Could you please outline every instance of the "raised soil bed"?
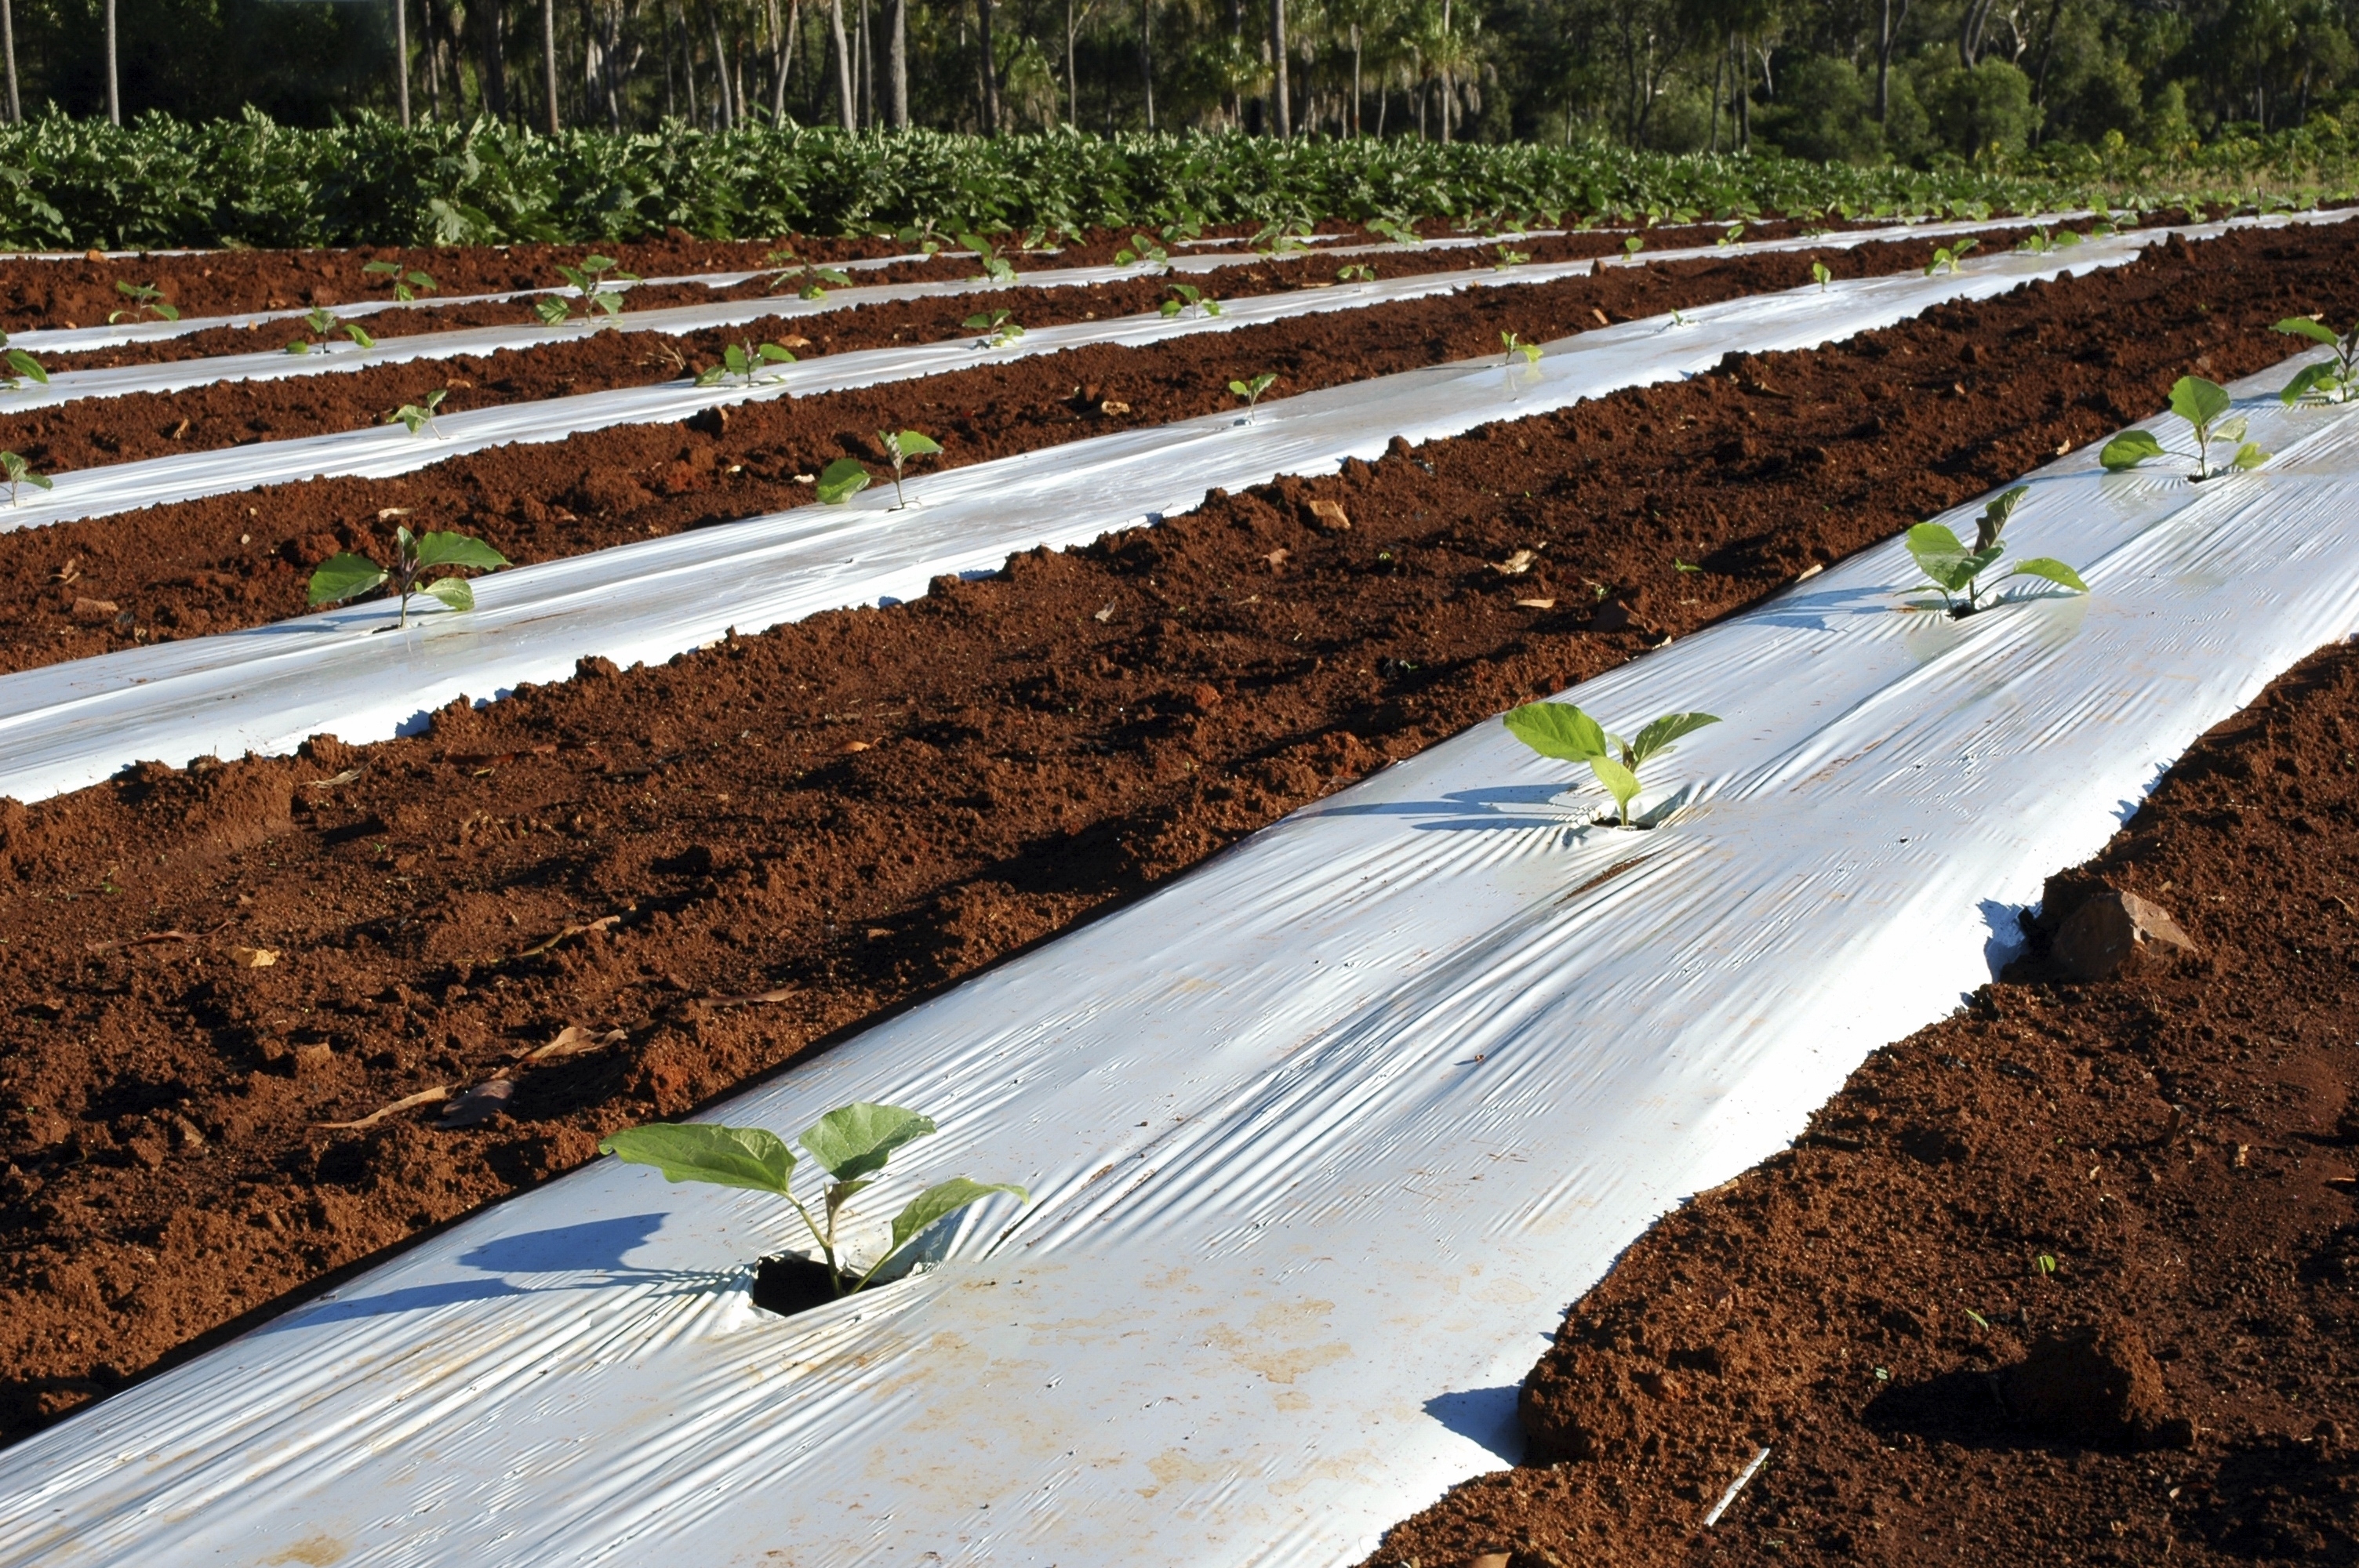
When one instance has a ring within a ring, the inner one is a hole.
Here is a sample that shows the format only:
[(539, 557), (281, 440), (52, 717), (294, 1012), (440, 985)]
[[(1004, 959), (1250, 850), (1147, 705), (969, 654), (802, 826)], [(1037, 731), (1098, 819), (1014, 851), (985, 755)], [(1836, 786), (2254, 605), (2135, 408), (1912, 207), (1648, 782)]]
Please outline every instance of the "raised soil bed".
[[(2071, 1563), (2319, 1564), (2359, 1562), (2359, 649), (2320, 653), (2188, 752), (2103, 854), (2049, 882), (2045, 909), (2060, 913), (2110, 887), (2167, 907), (2201, 953), (2097, 983), (2040, 981), (2038, 965), (1865, 1064), (1794, 1149), (1664, 1219), (1578, 1304), (1525, 1387), (1527, 1464), (1471, 1482), (1390, 1533), (1370, 1567), (1412, 1561), (1440, 1568), (1505, 1552), (1512, 1564)], [(1712, 1530), (1701, 1519), (1763, 1445), (1772, 1455)]]
[[(2359, 309), (2359, 286), (2332, 230), (2162, 246), (2138, 264), (1957, 308), (1818, 353), (1773, 356), (1241, 495), (1080, 551), (1018, 557), (997, 579), (951, 584), (908, 606), (834, 613), (641, 670), (587, 664), (576, 680), (438, 715), (431, 734), (361, 751), (321, 739), (299, 758), (133, 770), (113, 783), (32, 807), (0, 804), (0, 1420), (19, 1434), (441, 1222), (588, 1158), (599, 1132), (703, 1101), (1173, 873), (1299, 805), (1533, 694), (1558, 689), (1775, 590), (1809, 563), (1843, 556), (2148, 411), (2190, 364), (2227, 380), (2284, 353), (2266, 324), (2291, 311)], [(417, 1095), (463, 1090), (505, 1073), (516, 1083), (504, 1108), (473, 1128), (438, 1130), (431, 1103), (339, 1130)], [(1310, 499), (1340, 503), (1351, 527), (1316, 519)]]

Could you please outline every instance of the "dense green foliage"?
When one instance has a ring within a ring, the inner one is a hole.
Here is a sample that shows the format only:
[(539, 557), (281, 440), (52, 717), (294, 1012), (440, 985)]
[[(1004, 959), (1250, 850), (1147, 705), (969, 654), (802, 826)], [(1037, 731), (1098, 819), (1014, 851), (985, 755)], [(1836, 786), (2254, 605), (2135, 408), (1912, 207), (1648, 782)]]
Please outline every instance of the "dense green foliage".
[(800, 128), (531, 135), (495, 122), (403, 129), (366, 114), (328, 130), (288, 129), (254, 114), (197, 126), (151, 115), (126, 128), (49, 115), (0, 130), (1, 243), (19, 247), (284, 246), (621, 239), (679, 227), (709, 238), (885, 232), (929, 221), (938, 232), (1074, 230), (1086, 225), (1438, 217), (1471, 223), (1543, 217), (1580, 220), (1764, 214), (1980, 214), (2109, 199), (2137, 205), (2350, 190), (2358, 141), (2319, 121), (2310, 129), (2180, 151), (2056, 149), (2048, 155), (1919, 168), (1821, 164), (1762, 155), (1674, 156), (1614, 147), (1254, 137), (1236, 133), (1102, 136), (1066, 132), (985, 138), (924, 132), (855, 135)]

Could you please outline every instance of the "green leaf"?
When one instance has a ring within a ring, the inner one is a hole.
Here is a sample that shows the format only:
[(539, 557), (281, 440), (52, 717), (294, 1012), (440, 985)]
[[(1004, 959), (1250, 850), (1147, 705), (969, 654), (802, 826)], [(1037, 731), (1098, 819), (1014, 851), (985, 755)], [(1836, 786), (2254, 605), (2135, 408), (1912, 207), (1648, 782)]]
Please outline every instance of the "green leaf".
[(1607, 741), (1601, 726), (1582, 709), (1571, 704), (1542, 701), (1522, 705), (1503, 716), (1503, 723), (1511, 734), (1541, 755), (1570, 762), (1584, 762), (1607, 754)]
[(2244, 442), (2248, 427), (2248, 419), (2242, 415), (2222, 421), (2210, 433), (2210, 438), (2214, 441), (2238, 443)]
[(795, 362), (795, 355), (777, 344), (766, 342), (759, 346), (758, 354), (763, 361), (773, 363)]
[(1159, 314), (1165, 318), (1177, 317), (1183, 308), (1181, 302), (1175, 300), (1167, 300), (1159, 307)]
[(6, 362), (16, 373), (42, 384), (49, 384), (49, 378), (44, 368), (28, 353), (21, 350), (11, 349), (6, 351)]
[(745, 374), (750, 371), (753, 362), (743, 347), (735, 343), (725, 346), (723, 352), (723, 362), (728, 373)]
[(871, 484), (871, 477), (864, 466), (854, 460), (844, 458), (831, 462), (819, 476), (816, 486), (818, 497), (821, 502), (832, 504), (845, 503)]
[(472, 585), (464, 579), (446, 578), (423, 586), (418, 590), (422, 594), (435, 599), (455, 611), (469, 611), (476, 606)]
[(563, 324), (571, 314), (567, 305), (561, 298), (551, 297), (543, 297), (534, 303), (535, 313), (543, 323), (552, 326)]
[(2110, 439), (2100, 453), (2101, 465), (2108, 471), (2118, 471), (2133, 468), (2142, 461), (2164, 456), (2166, 451), (2152, 432), (2145, 429), (2130, 429)]
[(1995, 545), (1984, 550), (1969, 550), (1946, 525), (1925, 522), (1911, 527), (1905, 538), (1906, 547), (1928, 578), (1948, 593), (1965, 593), (1973, 579), (2003, 553), (2004, 546)]
[(922, 433), (912, 430), (904, 430), (898, 433), (899, 449), (905, 459), (927, 455), (939, 454), (942, 449), (933, 439)]
[(483, 541), (462, 534), (436, 532), (427, 534), (419, 541), (418, 563), (420, 569), (445, 565), (491, 569), (510, 565), (508, 560)]
[(2233, 400), (2223, 387), (2202, 377), (2184, 376), (2174, 383), (2169, 398), (2170, 408), (2192, 425), (2207, 427), (2231, 408)]
[(2332, 347), (2340, 342), (2340, 336), (2331, 329), (2313, 319), (2297, 317), (2284, 319), (2275, 324), (2274, 330), (2281, 333), (2302, 336)]
[(1641, 788), (1636, 773), (1618, 761), (1607, 756), (1588, 758), (1588, 764), (1598, 780), (1616, 800), (1618, 816), (1624, 827), (1631, 825), (1633, 805)]
[(897, 1252), (933, 1225), (984, 1197), (999, 1193), (1011, 1193), (1028, 1205), (1028, 1191), (1013, 1184), (980, 1184), (961, 1176), (936, 1184), (915, 1197), (892, 1222), (892, 1252)]
[(2080, 593), (2090, 592), (2085, 583), (2075, 570), (2061, 561), (2049, 557), (2032, 557), (2017, 564), (2009, 576), (2023, 575), (2044, 579)]
[(178, 321), (180, 317), (180, 312), (176, 307), (166, 301), (158, 298), (149, 302), (149, 308), (164, 319), (169, 321)]
[(316, 569), (310, 578), (308, 591), (310, 604), (316, 605), (343, 601), (376, 588), (388, 579), (385, 569), (365, 557), (347, 552), (333, 556)]
[(51, 478), (28, 470), (19, 476), (20, 481), (46, 491), (54, 490), (54, 484)]
[(672, 1183), (699, 1182), (786, 1195), (798, 1158), (782, 1140), (765, 1129), (690, 1123), (687, 1124), (651, 1124), (618, 1131), (601, 1141), (598, 1150), (629, 1162), (654, 1166)]
[(938, 1130), (932, 1119), (907, 1108), (870, 1102), (854, 1102), (826, 1113), (797, 1141), (839, 1181), (849, 1181), (883, 1168), (893, 1152), (917, 1139)]
[(695, 385), (701, 388), (712, 386), (719, 384), (728, 373), (725, 365), (715, 365), (700, 372), (695, 380)]
[(1698, 711), (1685, 711), (1660, 716), (1641, 729), (1628, 746), (1633, 764), (1642, 764), (1649, 758), (1668, 751), (1676, 741), (1704, 727), (1722, 721), (1716, 716)]
[(374, 338), (357, 324), (344, 323), (343, 330), (350, 339), (359, 347), (364, 350), (372, 349), (376, 345)]
[(2272, 455), (2262, 450), (2255, 443), (2245, 442), (2240, 448), (2233, 460), (2233, 466), (2241, 470), (2250, 471), (2263, 466)]
[[(2282, 403), (2290, 407), (2315, 390), (2330, 389), (2337, 383), (2336, 367), (2331, 364), (2321, 363), (2306, 366), (2299, 372), (2279, 395)], [(14, 351), (10, 361), (14, 363)]]

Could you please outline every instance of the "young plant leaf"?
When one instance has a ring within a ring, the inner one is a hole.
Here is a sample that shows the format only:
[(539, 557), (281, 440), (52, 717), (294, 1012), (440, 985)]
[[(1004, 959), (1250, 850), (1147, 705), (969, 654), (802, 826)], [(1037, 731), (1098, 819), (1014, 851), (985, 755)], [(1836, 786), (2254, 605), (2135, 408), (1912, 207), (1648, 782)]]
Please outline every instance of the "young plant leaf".
[(2302, 336), (2327, 346), (2339, 346), (2341, 340), (2340, 335), (2320, 322), (2307, 318), (2295, 317), (2283, 319), (2275, 324), (2273, 330), (2282, 333)]
[(1686, 711), (1660, 716), (1645, 726), (1628, 744), (1626, 751), (1632, 766), (1643, 765), (1649, 758), (1667, 752), (1675, 741), (1701, 729), (1721, 721), (1717, 716), (1699, 711)]
[(1506, 730), (1540, 755), (1563, 761), (1580, 762), (1608, 755), (1606, 739), (1601, 726), (1582, 709), (1570, 704), (1542, 701), (1527, 704), (1511, 710), (1502, 718)]
[(2134, 468), (2143, 461), (2165, 456), (2165, 449), (2153, 433), (2145, 429), (2132, 429), (2121, 433), (2109, 440), (2100, 453), (2100, 464), (2109, 471), (2120, 471)]
[(1616, 802), (1617, 818), (1625, 828), (1632, 825), (1633, 805), (1642, 787), (1635, 773), (1610, 756), (1598, 756), (1588, 759), (1588, 764), (1596, 777)]
[(939, 454), (942, 449), (933, 439), (922, 433), (912, 430), (898, 431), (897, 443), (899, 452), (905, 460), (920, 456)]
[(933, 1185), (910, 1201), (893, 1221), (891, 1249), (886, 1257), (897, 1253), (936, 1223), (985, 1197), (999, 1193), (1014, 1194), (1021, 1203), (1029, 1203), (1027, 1189), (1014, 1184), (981, 1184), (961, 1176)]
[(2240, 447), (2232, 461), (2234, 467), (2240, 470), (2249, 471), (2264, 465), (2269, 459), (2271, 454), (2261, 449), (2254, 443), (2245, 442)]
[(312, 572), (308, 589), (309, 603), (315, 606), (346, 600), (371, 590), (388, 580), (389, 573), (372, 560), (347, 551), (332, 557)]
[(845, 503), (872, 483), (870, 475), (864, 466), (855, 460), (845, 458), (832, 461), (820, 474), (816, 485), (817, 495), (821, 502), (832, 504)]
[(2182, 376), (2173, 385), (2169, 397), (2169, 407), (2201, 432), (2233, 406), (2230, 395), (2220, 384), (2201, 377)]
[[(2290, 407), (2315, 392), (2332, 391), (2340, 385), (2340, 379), (2336, 366), (2330, 363), (2316, 363), (2302, 368), (2280, 393), (2280, 402)], [(15, 351), (11, 351), (11, 362), (14, 362)]]
[(601, 1141), (599, 1150), (626, 1162), (656, 1167), (671, 1183), (699, 1182), (786, 1195), (798, 1159), (783, 1141), (766, 1130), (701, 1123), (651, 1124), (618, 1131)]
[(851, 1181), (884, 1168), (892, 1153), (908, 1143), (938, 1130), (932, 1119), (907, 1108), (870, 1102), (855, 1102), (830, 1111), (801, 1134), (798, 1142), (839, 1181)]
[(422, 586), (419, 591), (438, 600), (453, 611), (470, 611), (476, 606), (471, 584), (464, 579), (447, 578)]
[(419, 538), (417, 549), (417, 564), (420, 570), (440, 565), (492, 569), (510, 565), (508, 560), (482, 540), (456, 533), (430, 532)]
[(2009, 576), (2021, 575), (2041, 579), (2076, 592), (2084, 593), (2089, 591), (2086, 584), (2075, 570), (2061, 561), (2049, 557), (2030, 557), (2016, 565)]
[(1914, 525), (1905, 537), (1905, 546), (1925, 575), (1947, 594), (1968, 592), (1973, 579), (2003, 553), (2003, 546), (1995, 545), (1984, 550), (1970, 550), (1946, 525), (1929, 522)]

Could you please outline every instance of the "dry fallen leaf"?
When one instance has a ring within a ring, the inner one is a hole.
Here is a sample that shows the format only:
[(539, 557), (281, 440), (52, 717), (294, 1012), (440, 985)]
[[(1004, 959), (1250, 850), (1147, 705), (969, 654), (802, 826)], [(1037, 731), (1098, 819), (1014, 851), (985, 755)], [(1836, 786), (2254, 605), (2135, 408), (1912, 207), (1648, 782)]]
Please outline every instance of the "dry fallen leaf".
[(1333, 531), (1348, 531), (1352, 525), (1345, 510), (1340, 503), (1330, 499), (1318, 499), (1310, 502), (1310, 511), (1322, 524)]
[(1526, 599), (1516, 600), (1516, 606), (1543, 611), (1553, 610), (1557, 601), (1551, 598), (1539, 598), (1538, 599)]
[(779, 341), (779, 346), (791, 350), (810, 349), (812, 345), (811, 341), (799, 335), (790, 335)]
[(435, 1124), (439, 1130), (455, 1130), (477, 1126), (505, 1113), (515, 1091), (515, 1081), (505, 1078), (495, 1078), (471, 1088), (455, 1099), (449, 1109)]
[(344, 770), (328, 778), (304, 782), (303, 787), (317, 788), (332, 788), (354, 781), (361, 776), (363, 770), (357, 767)]
[(709, 999), (713, 1006), (726, 1006), (778, 1003), (788, 1000), (799, 992), (800, 988), (791, 984), (756, 993)]
[(448, 1087), (437, 1086), (401, 1098), (355, 1120), (316, 1124), (321, 1128), (334, 1130), (362, 1130), (375, 1125), (392, 1115), (427, 1104), (440, 1102), (449, 1098)]
[(274, 966), (281, 956), (277, 950), (255, 947), (234, 946), (228, 951), (232, 961), (240, 968), (257, 968)]
[(1796, 582), (1806, 580), (1821, 574), (1824, 568), (1821, 563), (1813, 563), (1797, 575)]
[(601, 1031), (569, 1024), (548, 1044), (523, 1054), (523, 1060), (529, 1062), (543, 1062), (582, 1054), (627, 1040), (626, 1033), (618, 1029)]
[(839, 754), (852, 754), (873, 749), (871, 743), (859, 740), (853, 739), (842, 741), (834, 749)]
[(1529, 570), (1538, 558), (1531, 549), (1518, 549), (1503, 561), (1492, 564), (1494, 568), (1507, 576), (1522, 575)]
[(1110, 622), (1114, 613), (1115, 608), (1114, 604), (1110, 603), (1095, 612), (1093, 618), (1102, 623)]
[(71, 613), (75, 622), (96, 622), (111, 619), (119, 612), (119, 607), (114, 601), (77, 596), (73, 602)]
[(1103, 415), (1113, 416), (1125, 415), (1132, 412), (1132, 406), (1125, 402), (1115, 400), (1107, 400), (1101, 403), (1100, 411)]
[(376, 519), (380, 522), (410, 515), (410, 508), (387, 507), (379, 509)]
[(1274, 568), (1282, 566), (1285, 561), (1290, 557), (1290, 551), (1285, 547), (1281, 546), (1268, 553), (1263, 557)]

